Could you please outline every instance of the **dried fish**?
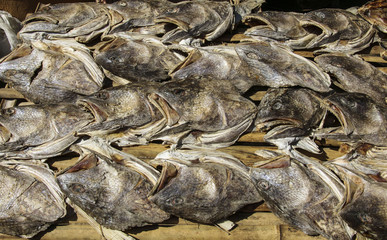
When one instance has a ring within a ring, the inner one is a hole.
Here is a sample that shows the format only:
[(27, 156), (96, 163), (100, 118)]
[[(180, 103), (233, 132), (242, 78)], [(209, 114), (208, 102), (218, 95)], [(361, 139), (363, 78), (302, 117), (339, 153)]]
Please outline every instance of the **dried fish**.
[(376, 32), (372, 25), (360, 17), (348, 11), (341, 9), (328, 8), (311, 11), (303, 14), (290, 12), (284, 13), (274, 11), (262, 12), (245, 16), (244, 22), (251, 26), (244, 34), (258, 38), (277, 40), (282, 42), (293, 49), (313, 49), (318, 48), (316, 52), (329, 52), (340, 51), (350, 53), (355, 53), (367, 47), (374, 41), (374, 37)]
[(387, 196), (386, 192), (387, 184), (384, 179), (382, 182), (376, 181), (377, 175), (372, 178), (353, 167), (351, 162), (347, 160), (347, 155), (338, 159), (329, 162), (329, 166), (333, 168), (338, 173), (345, 183), (348, 198), (345, 205), (340, 211), (340, 216), (347, 222), (349, 226), (368, 238), (375, 239), (384, 239), (387, 235), (386, 225), (387, 215)]
[[(306, 164), (301, 162), (294, 158), (284, 155), (264, 165), (251, 169), (251, 176), (255, 181), (258, 191), (264, 199), (266, 203), (271, 209), (273, 213), (288, 223), (300, 229), (305, 233), (309, 235), (321, 235), (329, 239), (350, 239), (354, 235), (354, 231), (350, 229), (338, 214), (338, 210), (344, 202), (340, 196), (344, 195), (344, 186), (329, 177), (329, 173), (320, 173), (330, 171), (318, 163), (310, 164)], [(333, 191), (332, 187), (339, 190), (339, 196)]]
[(326, 92), (330, 90), (330, 77), (325, 73), (313, 62), (293, 53), (291, 50), (284, 46), (260, 41), (256, 41), (249, 43), (238, 44), (231, 46), (216, 46), (196, 48), (185, 48), (183, 51), (189, 52), (187, 58), (171, 72), (172, 79), (184, 79), (203, 76), (224, 81), (230, 81), (241, 93), (245, 92), (253, 86), (286, 87), (293, 86), (298, 86), (310, 88), (316, 91)]
[(17, 44), (21, 41), (17, 38), (17, 34), (22, 27), (21, 22), (16, 18), (15, 18), (9, 13), (5, 11), (0, 11), (0, 58), (4, 57), (6, 55), (16, 48)]
[(38, 41), (34, 42), (32, 47), (27, 45), (22, 46), (13, 53), (18, 56), (0, 64), (0, 80), (7, 83), (20, 92), (29, 100), (36, 103), (51, 103), (70, 102), (74, 100), (78, 94), (83, 95), (88, 95), (98, 91), (102, 88), (104, 76), (100, 68), (96, 65), (87, 48), (73, 41), (59, 40), (61, 41)]
[[(156, 182), (159, 173), (148, 165), (147, 172), (151, 172), (151, 177), (143, 171), (145, 163), (138, 165), (139, 160), (132, 156), (116, 150), (97, 140), (91, 143), (83, 144), (81, 143), (80, 147), (92, 151), (85, 155), (79, 162), (57, 177), (60, 186), (71, 202), (80, 208), (88, 215), (95, 219), (101, 225), (108, 228), (123, 231), (133, 227), (138, 227), (161, 222), (169, 218), (169, 214), (158, 208), (155, 204), (148, 200), (147, 196)], [(133, 164), (132, 161), (136, 161), (137, 165)]]
[(379, 104), (387, 103), (387, 74), (386, 74), (359, 57), (343, 53), (333, 53), (329, 54), (324, 54), (316, 57), (315, 60), (321, 68), (335, 76), (335, 78), (338, 82), (337, 85), (347, 92), (354, 92), (366, 94)]
[(27, 163), (0, 162), (0, 180), (1, 186), (0, 191), (1, 195), (0, 204), (0, 232), (11, 235), (29, 238), (46, 229), (58, 219), (66, 215), (66, 207), (63, 194), (55, 180), (53, 172), (46, 167)]
[(251, 27), (245, 31), (245, 35), (264, 40), (268, 41), (273, 40), (279, 41), (290, 47), (294, 49), (302, 48), (308, 44), (316, 35), (309, 32), (301, 26), (300, 21), (303, 15), (302, 13), (291, 12), (271, 11), (261, 11), (263, 12), (254, 13), (247, 15), (243, 18), (243, 22)]
[(247, 73), (253, 79), (255, 79), (255, 85), (275, 87), (297, 86), (306, 87), (318, 92), (326, 92), (330, 90), (330, 77), (324, 72), (313, 62), (294, 53), (288, 48), (282, 45), (260, 41), (251, 42), (253, 43), (237, 45), (235, 49), (238, 55), (247, 65)]
[(163, 114), (167, 122), (165, 128), (151, 138), (161, 140), (175, 144), (180, 147), (201, 148), (216, 148), (228, 146), (232, 144), (238, 139), (240, 135), (248, 130), (251, 125), (256, 114), (256, 107), (254, 103), (240, 95), (237, 90), (230, 82), (213, 79), (201, 78), (203, 79), (189, 79), (177, 81), (172, 81), (164, 83), (153, 93), (149, 97), (151, 101)]
[(317, 128), (325, 115), (326, 110), (320, 106), (320, 102), (317, 93), (310, 90), (302, 88), (281, 88), (279, 89), (271, 88), (265, 94), (258, 107), (258, 111), (255, 123), (257, 130), (270, 130), (264, 137), (265, 141), (273, 143), (281, 149), (285, 149), (292, 145), (318, 154), (320, 151), (316, 144), (309, 138), (313, 130)]
[(155, 37), (141, 35), (140, 39), (136, 39), (140, 37), (132, 34), (125, 36), (121, 35), (110, 41), (103, 42), (94, 53), (95, 60), (105, 71), (106, 75), (113, 80), (120, 83), (152, 81), (162, 81), (170, 78), (168, 72), (181, 62), (182, 60), (172, 52), (168, 50), (168, 47)]
[(386, 146), (387, 143), (386, 104), (378, 104), (365, 94), (357, 93), (349, 93), (345, 92), (343, 93), (337, 93), (325, 98), (322, 102), (328, 110), (334, 114), (341, 123), (341, 127), (337, 128), (323, 128), (315, 132), (313, 135), (320, 138), (320, 137), (331, 138), (346, 142), (353, 143), (360, 142), (374, 144), (378, 146)]
[(233, 8), (229, 2), (198, 1), (182, 1), (164, 10), (155, 20), (155, 22), (160, 23), (167, 22), (176, 25), (176, 28), (166, 33), (163, 37), (163, 42), (178, 42), (184, 39), (191, 38), (202, 38), (206, 40), (211, 41), (222, 35), (225, 31), (231, 28), (233, 20)]
[(110, 27), (122, 21), (122, 16), (121, 16), (113, 11), (110, 11), (101, 4), (84, 2), (86, 3), (62, 3), (41, 5), (39, 9), (34, 13), (26, 17), (26, 18), (23, 22), (24, 25), (19, 34), (21, 38), (24, 42), (30, 42), (36, 40), (46, 39), (73, 38), (80, 42), (89, 42), (102, 34), (110, 30)]
[(1, 158), (24, 159), (43, 159), (59, 155), (66, 151), (69, 146), (76, 141), (79, 137), (75, 136), (76, 131), (84, 127), (92, 121), (92, 115), (88, 112), (74, 105), (66, 104), (63, 103), (59, 105), (40, 105), (20, 106), (1, 110), (0, 119), (1, 129), (0, 134), (1, 138), (0, 149), (0, 154)]
[(373, 0), (375, 1), (370, 1), (365, 4), (359, 8), (358, 9), (358, 13), (365, 19), (373, 25), (377, 27), (381, 32), (387, 33), (387, 22), (386, 15), (387, 3), (383, 0)]
[(177, 216), (202, 223), (212, 224), (231, 215), (244, 206), (248, 204), (256, 203), (262, 200), (248, 175), (248, 168), (236, 158), (222, 152), (185, 150), (168, 150), (159, 154), (151, 163), (153, 165), (158, 165), (162, 166), (162, 172), (158, 183), (155, 187), (155, 191), (150, 195), (150, 200), (156, 203), (159, 207), (168, 212)]

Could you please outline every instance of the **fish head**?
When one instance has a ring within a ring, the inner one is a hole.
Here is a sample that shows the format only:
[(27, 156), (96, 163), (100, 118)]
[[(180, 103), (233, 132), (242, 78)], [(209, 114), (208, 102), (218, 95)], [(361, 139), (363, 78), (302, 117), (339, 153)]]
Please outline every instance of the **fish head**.
[(117, 75), (125, 78), (129, 80), (137, 80), (132, 78), (126, 74), (128, 68), (135, 67), (139, 64), (145, 62), (144, 58), (146, 58), (147, 54), (147, 49), (133, 41), (127, 40), (120, 38), (114, 38), (114, 39), (105, 43), (98, 48), (95, 52), (94, 57), (96, 61), (100, 66), (109, 71)]
[(251, 175), (254, 181), (258, 191), (267, 203), (277, 209), (280, 208), (286, 208), (293, 209), (303, 205), (308, 199), (310, 188), (309, 178), (307, 175), (303, 166), (297, 162), (291, 161), (290, 156), (282, 155), (268, 162), (261, 166), (251, 168)]
[[(214, 222), (231, 214), (230, 212), (236, 211), (236, 209), (223, 209), (230, 205), (225, 198), (233, 199), (231, 191), (226, 189), (236, 187), (228, 183), (234, 174), (224, 166), (218, 164), (208, 163), (201, 163), (196, 159), (187, 164), (168, 160), (164, 161), (161, 175), (155, 191), (149, 197), (151, 201), (167, 212), (183, 218), (209, 224)], [(245, 205), (248, 200), (251, 203), (258, 201), (259, 195), (255, 194), (256, 199), (252, 200), (250, 199), (246, 200), (242, 193), (238, 194), (238, 201), (244, 202)], [(251, 189), (253, 193), (255, 189)], [(239, 204), (235, 201), (235, 205)]]
[(40, 39), (74, 38), (75, 37), (78, 41), (85, 42), (89, 41), (99, 34), (103, 32), (108, 25), (111, 18), (104, 7), (96, 3), (60, 3), (56, 4), (52, 4), (42, 5), (35, 13), (28, 15), (23, 22), (24, 26), (18, 34), (24, 41), (28, 42)]
[(156, 18), (155, 22), (167, 22), (172, 24), (176, 26), (183, 31), (188, 32), (192, 26), (198, 26), (202, 24), (206, 21), (206, 15), (209, 15), (206, 12), (205, 7), (199, 3), (191, 2), (184, 2), (178, 3), (171, 7), (165, 10)]
[(147, 199), (147, 194), (152, 188), (152, 184), (140, 173), (112, 159), (98, 156), (93, 153), (87, 153), (79, 162), (57, 177), (59, 185), (68, 198), (88, 215), (94, 218), (100, 224), (106, 227), (123, 231), (131, 227), (142, 226), (156, 222), (161, 222), (170, 217), (169, 214), (161, 210)]
[(364, 5), (357, 9), (359, 14), (371, 24), (375, 26), (381, 31), (385, 33), (387, 33), (387, 19), (385, 14), (386, 12), (387, 7), (387, 3), (385, 1), (381, 0), (377, 0), (373, 1), (370, 1), (364, 4)]
[(300, 26), (299, 20), (302, 15), (303, 14), (292, 12), (265, 11), (251, 14), (245, 16), (242, 21), (251, 27), (245, 31), (245, 35), (252, 36), (256, 36), (278, 40), (278, 41), (295, 40), (305, 37), (308, 33), (305, 29)]
[(102, 123), (112, 121), (118, 121), (119, 126), (125, 126), (127, 127), (140, 125), (151, 120), (151, 118), (155, 116), (159, 113), (153, 110), (146, 98), (147, 91), (152, 89), (152, 85), (148, 84), (146, 89), (141, 84), (130, 84), (126, 85), (118, 86), (101, 90), (93, 95), (78, 97), (77, 103), (79, 106), (83, 106), (86, 110), (93, 114), (96, 123)]
[(56, 4), (42, 4), (38, 10), (34, 13), (27, 16), (23, 23), (25, 25), (34, 22), (40, 22), (43, 31), (45, 23), (54, 24), (61, 26), (74, 27), (85, 24), (86, 22), (95, 17), (98, 14), (94, 10), (98, 8), (99, 4), (90, 3), (86, 4), (82, 3), (60, 3)]
[(256, 121), (256, 127), (260, 130), (268, 130), (279, 125), (290, 125), (295, 127), (308, 129), (317, 125), (324, 115), (324, 111), (320, 104), (319, 100), (316, 97), (318, 93), (302, 88), (271, 88), (265, 94), (258, 107), (258, 111)]
[(167, 82), (162, 85), (151, 97), (153, 97), (167, 117), (169, 126), (176, 123), (189, 123), (194, 128), (209, 131), (214, 131), (233, 126), (250, 117), (255, 114), (256, 110), (255, 104), (240, 95), (234, 86), (229, 82), (225, 80), (218, 80), (207, 78), (189, 78), (189, 79)]
[[(58, 183), (61, 188), (67, 196), (71, 199), (83, 199), (87, 202), (93, 202), (93, 193), (98, 191), (99, 186), (95, 185), (102, 180), (96, 176), (100, 176), (101, 172), (103, 173), (103, 168), (104, 164), (102, 164), (97, 156), (93, 154), (87, 154), (79, 161), (73, 166), (68, 169), (62, 174), (57, 177)], [(90, 175), (90, 169), (94, 169), (93, 170), (94, 175)], [(102, 165), (98, 168), (96, 167)]]
[(53, 172), (46, 167), (38, 164), (22, 163), (15, 164), (11, 162), (3, 161), (0, 167), (0, 182), (2, 186), (1, 193), (2, 197), (0, 205), (4, 210), (2, 210), (2, 223), (0, 227), (1, 232), (7, 234), (25, 238), (29, 238), (46, 229), (58, 219), (62, 217), (66, 214), (66, 206), (64, 200), (64, 196), (56, 182)]
[(14, 107), (1, 110), (0, 117), (1, 133), (0, 131), (1, 140), (1, 144), (6, 145), (3, 144), (14, 142), (23, 141), (27, 138), (31, 138), (31, 139), (47, 130), (47, 123), (49, 122), (47, 110), (37, 108), (33, 106), (24, 106), (22, 107)]
[[(177, 64), (177, 61), (172, 54), (168, 54), (164, 45), (155, 38), (148, 37), (141, 40), (131, 39), (127, 39), (118, 37), (103, 45), (95, 51), (95, 61), (106, 70), (113, 74), (133, 82), (142, 81), (161, 81), (169, 78), (166, 66)], [(173, 63), (166, 63), (170, 61)]]
[(164, 0), (155, 0), (157, 1), (151, 0), (119, 0), (121, 1), (116, 1), (110, 4), (107, 4), (106, 7), (117, 12), (124, 17), (124, 21), (143, 18), (146, 19), (150, 17), (153, 17), (158, 14), (162, 9), (172, 3)]
[(357, 134), (375, 134), (380, 131), (385, 131), (386, 112), (385, 111), (384, 105), (379, 106), (369, 97), (367, 95), (358, 93), (336, 93), (324, 99), (324, 103), (328, 108), (338, 119), (343, 127), (344, 133), (348, 135), (352, 133)]
[(226, 31), (231, 26), (233, 11), (230, 3), (224, 2), (205, 2), (207, 3), (186, 1), (172, 5), (171, 7), (165, 9), (155, 20), (156, 23), (168, 23), (177, 27), (164, 35), (164, 42), (169, 42), (178, 41), (190, 37), (200, 37), (211, 41)]

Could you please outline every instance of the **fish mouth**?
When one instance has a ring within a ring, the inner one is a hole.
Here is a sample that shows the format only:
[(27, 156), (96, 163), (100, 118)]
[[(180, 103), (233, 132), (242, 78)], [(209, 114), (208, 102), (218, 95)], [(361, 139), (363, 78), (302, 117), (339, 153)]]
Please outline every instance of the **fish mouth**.
[(38, 22), (44, 21), (49, 23), (58, 24), (59, 20), (53, 17), (43, 13), (38, 14), (36, 13), (28, 17), (23, 21), (23, 25), (28, 24), (26, 23), (36, 22), (40, 21)]
[(350, 125), (346, 119), (346, 118), (342, 110), (338, 107), (331, 101), (326, 99), (327, 100), (323, 100), (324, 104), (328, 107), (328, 110), (338, 119), (342, 126), (345, 134), (348, 135), (352, 133), (353, 131), (354, 130), (349, 127)]
[(86, 109), (85, 110), (89, 112), (93, 115), (96, 122), (99, 123), (106, 121), (109, 115), (96, 104), (92, 102), (85, 99), (79, 99), (81, 100), (77, 100), (76, 104), (81, 106)]
[(302, 121), (296, 119), (290, 118), (278, 118), (272, 119), (274, 118), (269, 118), (267, 119), (261, 119), (255, 123), (255, 127), (257, 131), (267, 131), (277, 126), (282, 125), (289, 125), (297, 127), (302, 127)]
[(263, 17), (259, 16), (246, 16), (244, 20), (243, 18), (243, 23), (247, 24), (250, 28), (246, 30), (245, 34), (247, 35), (250, 34), (254, 34), (255, 31), (261, 29), (270, 29), (274, 31), (276, 31), (276, 26), (275, 28), (273, 24), (271, 24), (269, 20)]
[(169, 17), (165, 16), (167, 17), (157, 17), (159, 18), (155, 19), (155, 23), (170, 23), (175, 25), (186, 32), (188, 32), (189, 28), (189, 24), (185, 22), (174, 18)]
[(176, 110), (172, 108), (164, 98), (159, 95), (155, 93), (152, 93), (148, 95), (148, 97), (149, 101), (161, 112), (166, 119), (167, 121), (167, 125), (170, 126), (174, 125), (175, 124), (179, 121), (180, 117)]
[(12, 134), (7, 128), (0, 124), (0, 144), (3, 144), (7, 142), (11, 139), (12, 135)]
[(175, 165), (166, 161), (161, 162), (163, 163), (157, 163), (151, 164), (156, 168), (162, 167), (162, 169), (159, 177), (156, 183), (152, 189), (148, 194), (148, 198), (152, 199), (152, 196), (156, 194), (166, 186), (170, 181), (170, 180), (176, 176), (178, 171)]

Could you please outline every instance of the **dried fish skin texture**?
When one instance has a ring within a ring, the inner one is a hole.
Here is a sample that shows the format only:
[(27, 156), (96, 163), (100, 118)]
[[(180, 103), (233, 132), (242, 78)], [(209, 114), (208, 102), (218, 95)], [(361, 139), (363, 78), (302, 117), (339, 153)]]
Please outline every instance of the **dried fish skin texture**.
[(0, 166), (0, 192), (1, 196), (0, 203), (0, 232), (11, 235), (29, 238), (37, 234), (38, 232), (43, 231), (59, 218), (65, 216), (66, 210), (55, 204), (55, 200), (50, 193), (47, 186), (43, 183), (30, 176), (4, 166)]
[(138, 227), (160, 222), (169, 218), (170, 215), (161, 210), (154, 204), (148, 200), (147, 196), (153, 185), (140, 174), (124, 166), (114, 163), (109, 163), (102, 161), (96, 166), (86, 170), (68, 173), (65, 173), (57, 177), (59, 184), (63, 191), (72, 202), (96, 220), (100, 224), (108, 228), (124, 231), (132, 227)]

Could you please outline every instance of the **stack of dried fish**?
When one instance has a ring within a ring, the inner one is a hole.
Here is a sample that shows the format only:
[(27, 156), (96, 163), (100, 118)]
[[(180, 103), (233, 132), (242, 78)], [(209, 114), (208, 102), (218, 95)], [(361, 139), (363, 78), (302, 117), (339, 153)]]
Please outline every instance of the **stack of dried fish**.
[[(90, 3), (70, 3), (43, 5), (23, 21), (23, 26), (18, 33), (19, 46), (2, 59), (0, 65), (0, 81), (22, 95), (26, 101), (3, 100), (0, 118), (0, 145), (1, 189), (0, 232), (30, 238), (66, 214), (65, 201), (87, 220), (106, 239), (131, 238), (124, 233), (130, 228), (163, 222), (172, 215), (206, 224), (215, 224), (228, 231), (234, 226), (225, 219), (244, 206), (264, 201), (277, 216), (309, 235), (321, 235), (329, 239), (351, 239), (357, 234), (376, 239), (387, 238), (387, 197), (385, 193), (387, 172), (387, 74), (354, 54), (377, 43), (385, 44), (385, 22), (378, 20), (380, 11), (366, 11), (372, 4), (365, 5), (356, 12), (340, 9), (320, 9), (304, 13), (269, 11), (259, 11), (263, 1), (249, 0), (231, 2), (202, 0), (173, 2), (162, 0), (153, 1), (122, 0), (110, 4)], [(253, 131), (265, 132), (264, 140), (276, 146), (278, 151), (257, 151), (258, 163), (250, 168), (233, 156), (213, 149), (231, 146), (243, 135)], [(160, 142), (170, 146), (148, 164), (124, 152), (119, 148), (145, 144)], [(349, 147), (345, 155), (332, 161), (324, 162), (311, 158), (310, 154), (323, 154), (321, 143), (330, 139), (337, 140)], [(70, 152), (79, 153), (79, 161), (54, 175), (43, 162)], [(256, 88), (266, 89), (266, 93), (258, 103), (248, 98)], [(302, 49), (321, 54), (313, 59), (303, 57), (292, 51)], [(16, 42), (6, 30), (9, 46)], [(238, 32), (239, 40), (228, 37)], [(221, 44), (224, 39), (234, 41)]]

